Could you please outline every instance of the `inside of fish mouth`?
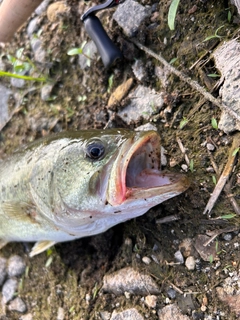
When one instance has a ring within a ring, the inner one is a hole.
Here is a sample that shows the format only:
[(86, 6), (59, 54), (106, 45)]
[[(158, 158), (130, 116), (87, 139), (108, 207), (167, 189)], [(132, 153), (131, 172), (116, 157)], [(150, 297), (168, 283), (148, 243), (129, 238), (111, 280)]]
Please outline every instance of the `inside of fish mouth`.
[(139, 148), (132, 156), (128, 164), (126, 174), (126, 188), (151, 188), (166, 185), (173, 183), (172, 177), (168, 176), (161, 171), (160, 170), (160, 149), (157, 149), (152, 143), (148, 142)]

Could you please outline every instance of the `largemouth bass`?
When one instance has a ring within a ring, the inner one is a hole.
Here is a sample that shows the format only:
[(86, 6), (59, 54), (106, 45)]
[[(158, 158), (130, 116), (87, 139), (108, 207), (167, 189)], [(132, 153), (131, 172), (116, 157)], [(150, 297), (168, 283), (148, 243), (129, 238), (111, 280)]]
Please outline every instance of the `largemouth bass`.
[(160, 171), (160, 137), (155, 131), (137, 132), (119, 129), (111, 130), (91, 130), (76, 132), (62, 133), (42, 139), (22, 149), (0, 163), (0, 247), (11, 241), (37, 242), (30, 253), (31, 256), (40, 253), (56, 243), (72, 240), (101, 233), (117, 224), (142, 215), (154, 206), (185, 191), (189, 185), (189, 181), (184, 175)]

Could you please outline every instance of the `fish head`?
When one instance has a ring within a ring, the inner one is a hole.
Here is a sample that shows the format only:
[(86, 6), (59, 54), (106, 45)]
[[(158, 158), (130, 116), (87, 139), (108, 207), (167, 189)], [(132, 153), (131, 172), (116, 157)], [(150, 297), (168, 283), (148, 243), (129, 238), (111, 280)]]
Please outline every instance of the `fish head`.
[(185, 175), (174, 173), (168, 173), (160, 170), (161, 160), (160, 137), (156, 131), (141, 131), (137, 132), (121, 129), (98, 131), (86, 131), (77, 139), (69, 139), (69, 143), (60, 151), (53, 172), (53, 186), (54, 194), (52, 202), (52, 206), (55, 213), (54, 218), (58, 227), (78, 237), (96, 234), (104, 231), (116, 224), (141, 215), (154, 206), (185, 191), (189, 185), (189, 180)]

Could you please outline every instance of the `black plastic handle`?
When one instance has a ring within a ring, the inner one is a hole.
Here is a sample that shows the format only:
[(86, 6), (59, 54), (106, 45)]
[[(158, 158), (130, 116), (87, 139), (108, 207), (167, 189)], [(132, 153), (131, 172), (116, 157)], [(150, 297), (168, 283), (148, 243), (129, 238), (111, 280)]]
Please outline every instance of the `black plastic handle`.
[(101, 23), (99, 19), (94, 15), (88, 15), (83, 21), (86, 30), (88, 34), (94, 42), (102, 59), (103, 63), (105, 67), (108, 67), (118, 59), (122, 59), (123, 57), (121, 52), (115, 45), (108, 36)]

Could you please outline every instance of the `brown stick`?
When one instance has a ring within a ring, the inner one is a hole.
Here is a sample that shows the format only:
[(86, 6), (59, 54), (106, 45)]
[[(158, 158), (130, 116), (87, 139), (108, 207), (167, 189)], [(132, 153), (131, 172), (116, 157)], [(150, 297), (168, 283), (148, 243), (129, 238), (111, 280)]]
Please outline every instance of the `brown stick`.
[(4, 0), (0, 7), (0, 42), (9, 42), (15, 33), (18, 29), (27, 19), (31, 14), (38, 6), (43, 0)]

